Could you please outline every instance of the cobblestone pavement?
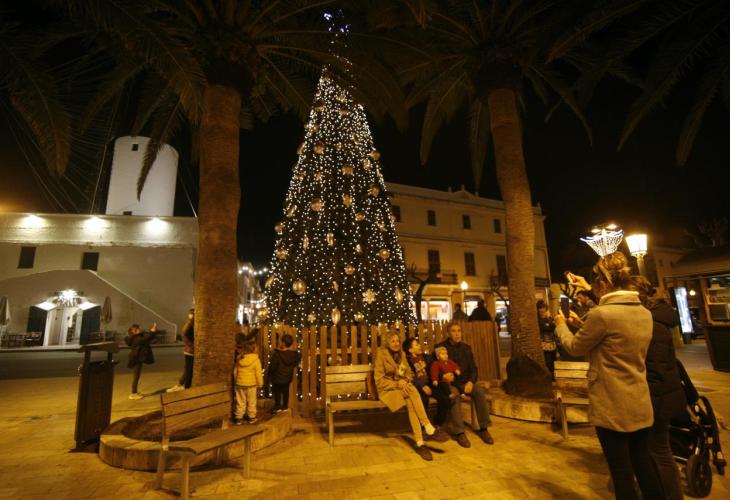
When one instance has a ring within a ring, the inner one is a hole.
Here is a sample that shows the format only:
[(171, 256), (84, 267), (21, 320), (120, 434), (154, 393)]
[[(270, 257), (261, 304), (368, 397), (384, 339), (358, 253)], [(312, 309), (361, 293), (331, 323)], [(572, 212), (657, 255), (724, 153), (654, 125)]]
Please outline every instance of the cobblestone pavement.
[[(453, 441), (430, 445), (436, 459), (426, 463), (414, 453), (406, 437), (407, 421), (404, 415), (380, 414), (349, 419), (339, 418), (335, 448), (328, 447), (323, 420), (296, 420), (294, 431), (288, 438), (254, 455), (251, 479), (243, 478), (239, 463), (228, 467), (194, 469), (191, 480), (194, 497), (217, 498), (331, 498), (339, 500), (354, 498), (426, 499), (453, 498), (532, 498), (593, 499), (610, 498), (608, 473), (595, 436), (590, 426), (571, 427), (571, 438), (564, 442), (552, 426), (495, 418), (492, 430), (496, 444), (488, 447), (470, 432), (471, 449), (462, 449)], [(164, 491), (151, 490), (153, 473), (125, 471), (105, 465), (92, 453), (72, 453), (77, 381), (74, 377), (0, 379), (0, 430), (0, 498), (173, 498), (180, 481), (177, 472), (166, 474)], [(696, 384), (707, 394), (721, 415), (730, 415), (730, 374), (712, 371), (703, 343), (685, 347), (681, 354)], [(159, 400), (155, 395), (135, 402), (127, 399), (130, 374), (122, 365), (116, 380), (113, 419), (157, 409)], [(171, 385), (179, 374), (176, 367), (143, 374), (141, 389), (148, 392)], [(715, 474), (712, 498), (730, 498), (730, 480)], [(723, 431), (726, 448), (730, 447), (730, 433)]]

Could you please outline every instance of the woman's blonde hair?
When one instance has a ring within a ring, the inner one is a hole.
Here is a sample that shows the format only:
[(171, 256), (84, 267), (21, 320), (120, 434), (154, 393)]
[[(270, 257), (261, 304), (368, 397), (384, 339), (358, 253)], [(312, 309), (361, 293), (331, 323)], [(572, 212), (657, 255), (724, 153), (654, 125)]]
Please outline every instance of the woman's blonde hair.
[(596, 278), (596, 282), (602, 284), (603, 288), (616, 289), (630, 289), (632, 284), (631, 279), (631, 269), (629, 266), (628, 260), (622, 252), (618, 251), (601, 258), (593, 268)]

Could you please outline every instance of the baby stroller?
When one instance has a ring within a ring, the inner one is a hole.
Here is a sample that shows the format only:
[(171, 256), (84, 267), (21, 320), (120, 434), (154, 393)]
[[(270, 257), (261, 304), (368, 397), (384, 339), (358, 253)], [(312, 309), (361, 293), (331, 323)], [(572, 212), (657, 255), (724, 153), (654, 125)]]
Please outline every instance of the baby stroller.
[(685, 474), (689, 495), (700, 498), (708, 496), (712, 487), (712, 477), (711, 460), (720, 475), (724, 475), (725, 467), (727, 463), (722, 452), (717, 421), (709, 400), (704, 396), (699, 395), (681, 362), (677, 361), (678, 368), (688, 404), (686, 415), (670, 421), (670, 440), (672, 451), (676, 461), (685, 466)]

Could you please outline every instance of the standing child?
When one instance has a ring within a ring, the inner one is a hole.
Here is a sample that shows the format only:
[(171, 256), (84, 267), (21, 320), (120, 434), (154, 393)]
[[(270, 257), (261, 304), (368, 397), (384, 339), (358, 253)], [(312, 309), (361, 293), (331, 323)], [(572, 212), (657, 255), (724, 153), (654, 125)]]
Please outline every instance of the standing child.
[(289, 333), (282, 336), (280, 346), (272, 354), (268, 372), (269, 376), (269, 380), (272, 384), (274, 403), (272, 413), (288, 409), (289, 391), (289, 387), (293, 378), (293, 372), (299, 363), (300, 359), (300, 355), (296, 350), (292, 350), (293, 338)]
[(141, 399), (145, 396), (138, 392), (138, 385), (143, 364), (154, 364), (154, 356), (150, 345), (157, 333), (157, 326), (155, 322), (151, 327), (149, 331), (142, 331), (139, 324), (133, 324), (128, 330), (128, 335), (125, 340), (130, 349), (128, 367), (134, 369), (131, 392), (129, 399)]
[(450, 398), (455, 399), (459, 395), (451, 392), (450, 383), (442, 377), (443, 375), (449, 373), (454, 374), (454, 380), (462, 374), (459, 365), (454, 361), (449, 359), (448, 350), (444, 347), (437, 347), (434, 352), (435, 352), (437, 359), (432, 362), (430, 372), (431, 370), (431, 378), (433, 386), (436, 387), (444, 393), (449, 395)]
[(256, 423), (257, 401), (257, 397), (258, 389), (263, 386), (262, 366), (256, 350), (256, 345), (252, 342), (248, 342), (242, 345), (242, 352), (238, 357), (234, 371), (236, 404), (235, 418), (234, 423), (238, 425), (242, 424), (244, 419), (249, 423)]

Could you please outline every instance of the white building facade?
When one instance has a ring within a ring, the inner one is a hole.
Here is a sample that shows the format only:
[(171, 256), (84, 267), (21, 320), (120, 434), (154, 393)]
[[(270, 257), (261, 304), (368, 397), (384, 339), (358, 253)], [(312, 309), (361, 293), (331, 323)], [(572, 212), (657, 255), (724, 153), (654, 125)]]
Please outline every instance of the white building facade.
[(138, 323), (145, 328), (156, 322), (159, 328), (167, 331), (167, 340), (174, 340), (178, 326), (184, 321), (188, 310), (193, 304), (194, 276), (198, 237), (197, 219), (184, 217), (96, 216), (80, 215), (0, 213), (0, 298), (5, 297), (9, 312), (9, 321), (3, 328), (3, 347), (55, 346), (76, 345), (90, 339), (98, 340), (98, 332), (110, 332), (112, 336), (122, 337), (131, 324)]
[[(465, 303), (465, 312), (470, 312), (482, 298), (493, 316), (497, 313), (505, 314), (504, 302), (499, 295), (508, 301), (509, 291), (505, 284), (508, 274), (505, 241), (505, 209), (502, 201), (483, 198), (463, 190), (447, 192), (393, 183), (388, 183), (398, 236), (404, 252), (404, 261), (416, 277), (412, 281), (412, 291), (416, 290), (419, 279), (425, 279), (431, 269), (437, 270), (436, 280), (425, 287), (423, 295), (422, 319), (447, 320), (452, 318), (454, 303)], [(539, 206), (533, 208), (535, 229), (535, 299), (547, 299), (550, 280), (547, 248), (542, 213)]]

